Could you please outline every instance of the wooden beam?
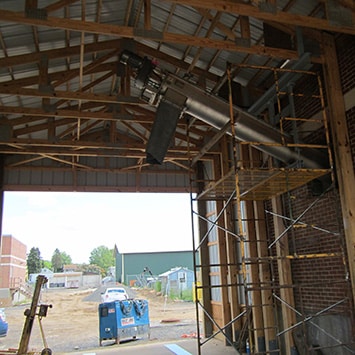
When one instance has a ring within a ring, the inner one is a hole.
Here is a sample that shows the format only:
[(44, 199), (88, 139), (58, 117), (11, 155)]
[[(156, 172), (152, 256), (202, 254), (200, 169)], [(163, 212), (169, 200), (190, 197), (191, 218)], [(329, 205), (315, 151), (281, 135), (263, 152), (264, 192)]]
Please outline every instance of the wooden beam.
[[(75, 56), (79, 55), (80, 51), (80, 46), (74, 46), (72, 47), (68, 47), (44, 51), (40, 53), (32, 53), (8, 57), (0, 58), (0, 67), (6, 67), (26, 64), (31, 63), (37, 63), (40, 61), (41, 55), (46, 55), (49, 60), (66, 57)], [(183, 70), (187, 71), (189, 67), (189, 64), (175, 58), (143, 44), (137, 42), (134, 44), (138, 53), (139, 53), (153, 57), (160, 61), (163, 61)], [(123, 50), (120, 39), (104, 41), (97, 43), (85, 44), (85, 52), (88, 53), (100, 52), (112, 50)], [(192, 69), (192, 73), (198, 76), (205, 75), (206, 79), (213, 81), (218, 81), (218, 76), (209, 72), (207, 73), (201, 69), (196, 67)], [(117, 65), (116, 63), (103, 63), (96, 71), (96, 67), (88, 71), (88, 74), (100, 71), (100, 67), (104, 72), (105, 66), (110, 67), (112, 71)], [(33, 83), (28, 83), (29, 78), (21, 78), (23, 79), (18, 79), (13, 82), (9, 81), (8, 84), (12, 86), (16, 82), (24, 82), (24, 85), (29, 85)], [(60, 75), (57, 73), (51, 73), (52, 80), (58, 80), (57, 75)], [(79, 69), (72, 69), (66, 73), (70, 73), (72, 71), (79, 71)], [(33, 82), (38, 82), (38, 79), (37, 79)], [(66, 72), (60, 72), (64, 74)]]
[[(241, 289), (239, 285), (240, 267), (239, 253), (241, 246), (241, 241), (235, 236), (238, 234), (238, 230), (236, 222), (237, 205), (234, 199), (227, 205), (225, 205), (224, 217), (226, 229), (234, 233), (225, 233), (227, 252), (227, 260), (228, 264), (227, 273), (229, 288), (228, 286), (229, 295), (227, 307), (230, 308), (231, 319), (235, 319), (239, 317), (232, 325), (232, 331), (231, 340), (238, 342), (240, 338), (243, 327), (243, 322), (244, 324), (247, 316), (240, 317), (241, 312), (246, 310), (242, 295), (240, 293)], [(224, 135), (219, 143), (219, 152), (220, 164), (222, 167), (222, 175), (224, 175), (230, 171), (230, 151), (231, 137)], [(225, 125), (230, 129), (230, 122)], [(222, 130), (227, 128), (225, 126)]]
[(340, 78), (335, 42), (334, 37), (328, 33), (323, 33), (323, 51), (325, 59), (324, 71), (325, 75), (327, 96), (330, 113), (330, 122), (335, 159), (337, 179), (339, 188), (344, 230), (346, 241), (348, 259), (353, 301), (355, 304), (355, 197), (354, 193), (355, 179), (351, 147), (348, 130), (344, 99)]
[(56, 2), (45, 7), (43, 8), (48, 12), (46, 13), (53, 12), (71, 4), (80, 1), (78, 0), (60, 0)]
[[(48, 50), (44, 50), (38, 53), (30, 53), (26, 54), (16, 55), (9, 57), (0, 58), (0, 67), (3, 67), (21, 65), (31, 63), (38, 63), (43, 55), (47, 56), (49, 60), (68, 57), (71, 56), (76, 56), (80, 54), (80, 45), (76, 45), (78, 46), (67, 47)], [(115, 49), (120, 48), (121, 44), (121, 40), (119, 39), (104, 41), (97, 43), (90, 43), (85, 45), (85, 53), (99, 52), (111, 50)], [(0, 12), (0, 18), (1, 16), (1, 10)]]
[(338, 33), (346, 33), (354, 35), (355, 33), (355, 25), (351, 26), (339, 26), (331, 24), (328, 20), (319, 18), (279, 11), (275, 13), (263, 11), (258, 7), (230, 0), (222, 0), (218, 1), (212, 0), (206, 0), (202, 1), (198, 0), (164, 0), (166, 1), (183, 5), (209, 9), (213, 9), (217, 11), (224, 11), (222, 12), (237, 14), (241, 16), (249, 16), (264, 21), (272, 21), (282, 23), (288, 25), (304, 27), (327, 31)]
[[(338, 4), (344, 7), (352, 10), (355, 11), (355, 4), (354, 0), (336, 0)], [(328, 0), (320, 0), (318, 1), (326, 4), (330, 1)]]
[[(41, 117), (45, 118), (49, 116), (75, 119), (77, 118), (97, 120), (111, 120), (116, 121), (121, 120), (139, 122), (143, 123), (151, 120), (151, 118), (146, 118), (143, 116), (137, 116), (126, 114), (121, 114), (112, 112), (92, 111), (80, 111), (68, 109), (57, 109), (53, 112), (48, 112), (40, 108), (33, 108), (27, 107), (25, 108), (13, 106), (0, 106), (0, 113), (5, 114), (19, 114), (25, 116), (32, 116), (41, 118)], [(9, 123), (13, 125), (23, 124), (19, 118), (14, 118), (9, 120)]]
[[(220, 22), (217, 22), (216, 24), (216, 28), (217, 28), (225, 34), (227, 38), (231, 40), (235, 40), (236, 36), (234, 32), (227, 26)], [(211, 14), (208, 10), (199, 8), (195, 8), (195, 9), (201, 16), (206, 17), (211, 23), (215, 17)]]
[[(223, 228), (217, 228), (218, 254), (219, 263), (221, 264), (219, 267), (219, 283), (223, 287), (219, 288), (221, 295), (222, 310), (221, 315), (213, 314), (212, 316), (216, 318), (222, 315), (222, 324), (219, 324), (220, 327), (224, 327), (224, 325), (228, 324), (232, 320), (231, 313), (231, 307), (229, 299), (229, 295), (228, 288), (225, 286), (228, 285), (228, 272), (227, 245), (226, 241), (227, 237), (227, 233), (222, 229), (226, 228), (225, 223), (224, 216), (224, 212), (217, 221), (216, 218), (216, 223)], [(216, 201), (216, 210), (215, 212), (218, 216), (223, 209), (223, 201)], [(232, 328), (230, 325), (229, 327), (225, 328), (225, 333), (228, 338), (231, 342), (233, 341)], [(221, 176), (218, 162), (215, 166), (214, 172), (217, 176)], [(226, 341), (226, 345), (228, 344)]]
[[(250, 265), (250, 282), (252, 285), (256, 285), (256, 289), (247, 293), (251, 296), (253, 309), (252, 310), (252, 315), (253, 333), (254, 337), (253, 337), (255, 344), (253, 344), (257, 353), (262, 352), (265, 347), (263, 343), (265, 339), (263, 318), (263, 314), (262, 310), (264, 306), (262, 301), (261, 292), (261, 288), (257, 289), (260, 285), (259, 268), (258, 262), (252, 262)], [(245, 206), (247, 233), (247, 237), (249, 253), (250, 258), (258, 258), (258, 248), (259, 241), (257, 240), (256, 227), (254, 222), (255, 218), (254, 212), (253, 201), (245, 201)]]
[[(205, 36), (205, 38), (209, 38), (212, 35), (217, 23), (218, 23), (220, 18), (222, 14), (221, 12), (218, 12), (215, 16), (211, 22), (210, 26)], [(201, 47), (199, 48), (198, 49), (196, 54), (195, 54), (193, 59), (188, 69), (188, 72), (191, 72), (193, 68), (194, 68), (200, 57), (203, 50), (203, 48)], [(204, 21), (201, 21), (201, 28)]]
[[(38, 75), (28, 77), (16, 79), (5, 81), (0, 84), (9, 87), (25, 87), (32, 86), (38, 84), (39, 80)], [(65, 82), (71, 78), (77, 77), (79, 74), (79, 69), (70, 69), (72, 70), (67, 70), (55, 72), (50, 73), (50, 78), (52, 83), (61, 82), (59, 81)], [(96, 66), (85, 72), (85, 74), (89, 75), (102, 72), (114, 72), (117, 67), (117, 63), (111, 62), (113, 63), (107, 63)]]
[[(62, 76), (61, 80), (57, 80), (53, 85), (54, 87), (62, 85), (62, 84), (71, 80), (78, 76), (80, 77), (89, 73), (92, 73), (95, 68), (96, 68), (109, 59), (116, 55), (117, 55), (118, 50), (113, 50), (115, 51), (110, 52), (103, 56), (92, 62), (86, 66), (80, 65), (81, 70), (79, 69), (67, 72), (67, 74)], [(113, 68), (116, 69), (116, 67)]]
[(150, 30), (151, 28), (151, 1), (149, 0), (144, 0), (144, 27), (145, 29)]
[(72, 100), (80, 100), (98, 102), (118, 104), (117, 103), (131, 104), (136, 105), (138, 104), (143, 105), (147, 105), (138, 98), (132, 97), (102, 95), (92, 93), (80, 92), (74, 92), (68, 91), (58, 90), (51, 92), (41, 92), (35, 89), (25, 88), (7, 88), (0, 85), (0, 93), (5, 94), (24, 96), (31, 96), (36, 97), (57, 99)]
[[(145, 158), (146, 156), (145, 149), (146, 145), (138, 142), (118, 145), (105, 142), (95, 142), (63, 140), (59, 143), (55, 143), (45, 140), (33, 140), (16, 138), (8, 142), (2, 142), (0, 145), (0, 154), (32, 155), (40, 155), (46, 154), (66, 156), (89, 156), (98, 157), (96, 156), (118, 157)], [(168, 159), (176, 159), (182, 161), (187, 161), (188, 149), (181, 147), (168, 150), (166, 157)]]
[(146, 32), (141, 33), (136, 31), (135, 27), (120, 26), (76, 20), (56, 18), (57, 17), (48, 17), (47, 20), (28, 18), (22, 13), (3, 10), (0, 13), (0, 20), (10, 22), (20, 23), (35, 26), (42, 26), (56, 28), (81, 32), (82, 31), (89, 33), (99, 34), (122, 38), (138, 38), (156, 40), (164, 42), (202, 47), (212, 48), (236, 52), (241, 52), (266, 56), (294, 59), (298, 58), (298, 53), (292, 50), (287, 50), (256, 45), (250, 47), (238, 46), (232, 41), (226, 40), (217, 40), (210, 38), (202, 38), (189, 35), (180, 34), (176, 33)]
[(250, 32), (250, 28), (249, 17), (245, 16), (240, 16), (240, 21), (241, 33), (241, 37), (244, 39), (248, 39), (250, 40), (251, 33)]
[(228, 121), (223, 128), (217, 131), (217, 133), (210, 139), (207, 142), (200, 150), (200, 151), (197, 155), (193, 157), (191, 164), (193, 167), (197, 162), (197, 161), (205, 155), (227, 132), (231, 125)]
[(38, 0), (26, 0), (25, 3), (25, 10), (28, 10), (37, 9), (38, 4)]
[[(261, 288), (262, 309), (266, 351), (270, 352), (275, 351), (278, 347), (276, 335), (276, 326), (274, 308), (272, 293), (271, 286), (273, 280), (271, 275), (270, 264), (263, 262), (259, 263), (259, 280), (260, 284), (266, 286)], [(263, 201), (254, 201), (254, 209), (256, 229), (258, 244), (257, 242), (258, 258), (267, 258), (269, 255), (267, 243), (267, 226), (265, 216)]]
[[(241, 307), (241, 302), (238, 291), (239, 291), (237, 285), (239, 281), (239, 264), (238, 256), (236, 252), (240, 247), (238, 246), (239, 240), (235, 236), (228, 232), (226, 236), (227, 242), (227, 246), (228, 264), (229, 262), (228, 271), (228, 281), (231, 286), (229, 294), (230, 300), (230, 309), (232, 320), (239, 316), (242, 310)], [(233, 230), (235, 233), (235, 220), (234, 222), (235, 215), (234, 210), (235, 206), (233, 205), (227, 208), (225, 219), (229, 230)], [(237, 341), (238, 334), (240, 334), (242, 327), (242, 319), (240, 318), (236, 321), (234, 321), (232, 326), (234, 341)]]
[[(138, 52), (155, 58), (159, 61), (163, 61), (187, 72), (189, 68), (189, 64), (182, 61), (157, 50), (137, 42), (136, 45), (135, 43)], [(216, 75), (211, 73), (197, 67), (194, 67), (191, 72), (193, 74), (199, 76), (203, 76), (207, 79), (212, 81), (216, 81), (220, 78)]]
[[(296, 314), (290, 307), (295, 308), (295, 305), (292, 286), (292, 276), (290, 260), (283, 258), (289, 254), (289, 249), (287, 235), (286, 235), (276, 243), (276, 252), (278, 257), (279, 257), (277, 261), (280, 287), (280, 297), (285, 303), (281, 303), (282, 316), (283, 330), (286, 330), (296, 323)], [(285, 349), (285, 355), (290, 355), (294, 354), (296, 350), (291, 330), (284, 333)], [(273, 219), (274, 223), (275, 241), (280, 234), (286, 229), (281, 218), (275, 215)], [(281, 216), (282, 210), (280, 197), (274, 197), (272, 200), (272, 210), (277, 214)]]
[[(38, 80), (39, 78), (38, 87), (39, 91), (50, 91), (51, 89), (50, 82), (50, 78), (48, 72), (48, 58), (44, 55), (41, 59), (39, 67), (39, 73)], [(43, 129), (43, 130), (47, 130), (47, 135), (49, 140), (53, 140), (55, 137), (55, 131), (54, 118), (52, 117), (48, 117), (48, 119), (46, 123), (46, 125)], [(48, 98), (43, 98), (42, 101), (42, 107), (49, 107), (50, 105), (50, 99)], [(15, 138), (17, 133), (16, 134), (15, 130), (13, 131)], [(26, 129), (28, 128), (26, 124)]]
[[(262, 312), (263, 323), (264, 339), (258, 339), (258, 343), (264, 343), (266, 351), (270, 353), (279, 349), (278, 342), (276, 335), (277, 324), (275, 318), (274, 305), (271, 286), (273, 282), (272, 268), (270, 263), (262, 262), (258, 262), (258, 280), (260, 288), (262, 306), (260, 311)], [(253, 201), (253, 213), (255, 226), (257, 257), (261, 260), (266, 259), (269, 255), (267, 240), (268, 240), (268, 230), (265, 215), (264, 201)], [(252, 168), (262, 166), (263, 164), (262, 157), (263, 157), (262, 153), (254, 148), (249, 147), (249, 160), (245, 166)]]
[[(197, 269), (199, 278), (198, 282), (201, 282), (203, 287), (200, 293), (198, 289), (195, 290), (195, 296), (202, 294), (202, 299), (197, 297), (197, 300), (202, 304), (206, 311), (202, 313), (203, 319), (203, 333), (205, 338), (210, 337), (213, 333), (213, 324), (211, 320), (207, 315), (206, 312), (210, 315), (212, 314), (212, 302), (210, 289), (211, 283), (211, 279), (209, 273), (211, 268), (210, 256), (208, 242), (208, 238), (204, 238), (208, 231), (209, 226), (205, 220), (199, 217), (198, 222), (198, 229), (199, 237), (197, 245), (200, 244), (200, 248), (194, 250), (194, 260), (200, 263), (201, 267)], [(196, 169), (198, 194), (204, 190), (203, 182), (205, 178), (205, 170), (202, 162), (198, 162)], [(207, 218), (207, 202), (199, 199), (197, 202), (198, 209), (198, 213), (205, 218)], [(196, 312), (197, 320), (199, 320), (199, 307)], [(198, 247), (194, 244), (195, 248)]]

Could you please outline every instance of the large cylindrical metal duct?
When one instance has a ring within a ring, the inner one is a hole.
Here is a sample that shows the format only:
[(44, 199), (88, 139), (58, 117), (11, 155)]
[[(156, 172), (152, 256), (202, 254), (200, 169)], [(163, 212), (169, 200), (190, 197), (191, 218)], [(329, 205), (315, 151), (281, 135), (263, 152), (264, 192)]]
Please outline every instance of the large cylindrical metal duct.
[[(256, 148), (272, 156), (286, 164), (291, 164), (298, 161), (306, 168), (327, 168), (329, 165), (327, 155), (322, 153), (319, 149), (303, 148), (300, 153), (284, 145), (282, 147), (282, 137), (285, 142), (292, 143), (292, 138), (286, 135), (282, 136), (280, 131), (272, 126), (237, 107), (233, 105), (233, 113), (236, 124), (235, 127), (235, 135), (238, 140), (250, 142), (257, 142)], [(188, 82), (174, 75), (169, 74), (163, 83), (162, 88), (163, 92), (169, 88), (176, 93), (186, 97), (185, 108), (185, 112), (198, 119), (218, 129), (223, 128), (230, 119), (230, 114), (229, 103), (218, 97), (205, 92)]]
[[(235, 135), (238, 140), (248, 142), (255, 142), (255, 147), (289, 166), (297, 164), (297, 167), (302, 167), (314, 169), (318, 168), (323, 169), (329, 167), (328, 153), (315, 149), (302, 147), (297, 151), (286, 145), (289, 143), (294, 143), (291, 136), (282, 135), (280, 131), (272, 126), (252, 115), (263, 109), (268, 101), (274, 89), (270, 88), (265, 98), (258, 100), (247, 112), (238, 107), (233, 106), (233, 117), (235, 121)], [(185, 112), (198, 119), (218, 129), (222, 129), (230, 120), (230, 110), (229, 103), (217, 96), (208, 93), (200, 89), (194, 85), (170, 73), (166, 73), (160, 77), (161, 83), (154, 82), (154, 88), (153, 92), (162, 98), (169, 93), (169, 102), (175, 103), (174, 95), (178, 100), (179, 104)], [(148, 76), (152, 74), (154, 66), (148, 58), (142, 58), (129, 51), (123, 51), (120, 60), (121, 64), (130, 65), (139, 72), (136, 79), (136, 84), (140, 89), (145, 90), (145, 86), (150, 84)], [(297, 65), (296, 69), (303, 68), (309, 60), (309, 54), (304, 54)], [(286, 76), (279, 80), (286, 84), (290, 77)]]

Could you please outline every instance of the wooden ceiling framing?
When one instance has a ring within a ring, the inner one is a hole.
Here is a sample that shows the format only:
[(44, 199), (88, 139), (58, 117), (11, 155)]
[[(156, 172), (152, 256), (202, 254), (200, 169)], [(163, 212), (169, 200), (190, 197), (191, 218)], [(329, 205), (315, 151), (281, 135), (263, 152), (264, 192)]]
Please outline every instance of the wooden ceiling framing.
[[(189, 80), (211, 92), (216, 92), (225, 80), (226, 60), (263, 65), (280, 65), (286, 60), (296, 60), (300, 54), (298, 36), (300, 29), (303, 37), (318, 42), (322, 31), (355, 35), (355, 6), (352, 0), (335, 1), (331, 0), (250, 1), (138, 0), (117, 1), (107, 0), (74, 0), (44, 1), (38, 0), (0, 2), (0, 153), (5, 155), (5, 168), (20, 167), (35, 169), (34, 161), (42, 160), (54, 164), (55, 169), (77, 169), (101, 170), (99, 166), (81, 164), (81, 157), (114, 157), (122, 160), (121, 169), (137, 171), (160, 171), (161, 166), (149, 166), (145, 161), (145, 148), (155, 116), (155, 108), (142, 101), (139, 92), (134, 86), (130, 69), (118, 65), (120, 52), (128, 46), (135, 49), (138, 55), (156, 59), (160, 67)], [(191, 159), (211, 159), (219, 152), (212, 146), (206, 151), (206, 142), (213, 141), (218, 132), (203, 122), (182, 117), (179, 121), (174, 141), (167, 153), (166, 162), (188, 173)], [(296, 44), (291, 49), (265, 45), (263, 26), (264, 22), (290, 36)], [(268, 89), (260, 85), (258, 74), (248, 77), (239, 72), (242, 79), (259, 91)], [(322, 56), (315, 53), (312, 60), (321, 64)], [(190, 137), (188, 141), (186, 133), (188, 128)], [(108, 165), (104, 169), (114, 169)]]

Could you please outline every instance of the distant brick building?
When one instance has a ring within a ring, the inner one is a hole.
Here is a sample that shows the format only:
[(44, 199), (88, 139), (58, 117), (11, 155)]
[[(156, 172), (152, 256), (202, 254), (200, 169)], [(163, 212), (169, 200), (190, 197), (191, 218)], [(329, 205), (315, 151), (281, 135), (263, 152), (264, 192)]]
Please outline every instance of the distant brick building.
[(27, 249), (26, 245), (21, 242), (15, 238), (11, 235), (2, 235), (0, 242), (0, 288), (11, 288), (13, 289), (18, 287), (25, 282), (26, 278), (27, 271), (26, 262), (26, 257)]

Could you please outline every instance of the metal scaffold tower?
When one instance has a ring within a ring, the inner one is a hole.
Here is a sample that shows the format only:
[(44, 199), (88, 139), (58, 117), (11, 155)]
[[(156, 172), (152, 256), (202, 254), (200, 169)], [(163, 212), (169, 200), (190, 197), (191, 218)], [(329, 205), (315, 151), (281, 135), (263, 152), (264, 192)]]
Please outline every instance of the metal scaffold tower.
[[(227, 71), (229, 81), (230, 129), (218, 142), (219, 156), (209, 160), (195, 162), (197, 195), (191, 194), (195, 275), (196, 282), (195, 293), (197, 324), (203, 323), (202, 328), (198, 327), (198, 353), (203, 355), (203, 345), (217, 337), (222, 339), (238, 353), (257, 354), (306, 354), (325, 353), (354, 354), (355, 350), (350, 343), (348, 334), (340, 334), (337, 329), (339, 318), (352, 320), (352, 299), (343, 239), (333, 174), (328, 125), (321, 77), (317, 72), (257, 66), (238, 65), (256, 73), (267, 71), (274, 81), (273, 89), (264, 118), (278, 129), (280, 136), (277, 142), (237, 140), (235, 132), (238, 128), (238, 118), (233, 115), (233, 96), (230, 73), (239, 69), (229, 65)], [(286, 164), (280, 163), (262, 149), (272, 145), (275, 149), (287, 147), (298, 153), (314, 154), (326, 157), (327, 166), (305, 167), (301, 160)], [(285, 83), (283, 77), (290, 72), (293, 79)]]

